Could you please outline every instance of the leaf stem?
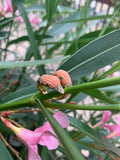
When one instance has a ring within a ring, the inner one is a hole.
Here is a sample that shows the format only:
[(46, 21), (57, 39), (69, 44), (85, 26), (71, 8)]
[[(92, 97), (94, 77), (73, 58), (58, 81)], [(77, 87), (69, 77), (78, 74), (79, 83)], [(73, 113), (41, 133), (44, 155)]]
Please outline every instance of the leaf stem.
[(101, 111), (104, 110), (114, 110), (115, 112), (115, 110), (119, 111), (120, 109), (120, 104), (108, 105), (82, 105), (72, 104), (68, 104), (54, 103), (49, 103), (45, 102), (43, 103), (45, 107), (57, 109), (66, 109), (81, 110), (98, 110), (96, 111), (101, 110)]
[(34, 105), (34, 101), (33, 97), (29, 97), (18, 101), (12, 102), (7, 103), (3, 104), (0, 105), (0, 111), (8, 110), (9, 108), (9, 110), (13, 109), (17, 108), (15, 109), (26, 107), (33, 107)]

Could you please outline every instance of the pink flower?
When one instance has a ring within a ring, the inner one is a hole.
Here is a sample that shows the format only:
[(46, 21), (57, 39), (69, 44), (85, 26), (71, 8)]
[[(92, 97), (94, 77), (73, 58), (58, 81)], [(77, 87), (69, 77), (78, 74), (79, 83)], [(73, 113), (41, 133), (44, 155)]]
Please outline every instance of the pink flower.
[(116, 122), (117, 120), (118, 124), (105, 124), (101, 127), (107, 128), (110, 133), (111, 130), (112, 134), (111, 132), (108, 136), (105, 137), (108, 139), (112, 137), (120, 136), (120, 118), (116, 118)]
[(85, 157), (89, 157), (90, 154), (88, 150), (82, 149), (81, 152)]
[(21, 21), (19, 22), (24, 23), (24, 19), (20, 16), (19, 10), (16, 10), (15, 15), (16, 13), (17, 19), (16, 17), (15, 21)]
[(98, 126), (110, 120), (110, 118), (111, 112), (109, 111), (104, 111), (102, 116), (102, 120), (93, 126), (91, 127), (93, 128)]
[(110, 77), (115, 77), (120, 76), (120, 72), (118, 71), (113, 73), (108, 77), (112, 78)]
[[(58, 139), (52, 128), (49, 123), (50, 122), (46, 122), (43, 126), (38, 128), (33, 131), (23, 128), (21, 128), (14, 126), (11, 122), (6, 119), (2, 117), (1, 118), (2, 120), (5, 125), (9, 128), (15, 132), (18, 137), (26, 146), (28, 150), (28, 160), (41, 160), (40, 156), (39, 156), (37, 148), (37, 144), (39, 144), (45, 146), (50, 150), (55, 149), (58, 147), (59, 143)], [(69, 126), (69, 121), (67, 117), (60, 111), (57, 111), (53, 116), (63, 128), (65, 128)]]
[(102, 125), (101, 124), (106, 122), (110, 120), (110, 118), (111, 112), (109, 111), (104, 111), (102, 116), (102, 120), (98, 123), (98, 125)]
[(13, 12), (13, 9), (12, 4), (10, 0), (6, 0), (6, 2), (4, 6), (2, 7), (1, 12), (10, 13), (8, 12)]
[[(39, 13), (34, 14), (32, 13), (31, 12), (30, 19), (30, 23), (31, 23), (33, 27), (35, 27), (36, 30), (39, 30), (38, 23), (39, 25), (42, 21), (42, 18), (37, 18), (37, 16)], [(24, 20), (20, 15), (19, 11), (17, 9), (16, 14), (18, 16), (15, 20), (20, 22), (23, 23), (24, 23)]]
[[(37, 133), (42, 133), (42, 136), (39, 142), (40, 145), (47, 146), (47, 147), (49, 150), (56, 149), (58, 147), (59, 143), (59, 142), (56, 135), (53, 130), (49, 123), (50, 122), (46, 122), (43, 126), (36, 129), (35, 130), (34, 132)], [(56, 112), (53, 116), (59, 123), (62, 127), (63, 128), (65, 128), (69, 126), (69, 121), (67, 117), (60, 111), (58, 112)], [(48, 142), (49, 140), (49, 144)]]
[(39, 29), (38, 24), (39, 24), (43, 21), (42, 20), (41, 18), (37, 18), (37, 15), (40, 13), (33, 14), (32, 12), (31, 15), (30, 21), (31, 23), (35, 28), (37, 31)]

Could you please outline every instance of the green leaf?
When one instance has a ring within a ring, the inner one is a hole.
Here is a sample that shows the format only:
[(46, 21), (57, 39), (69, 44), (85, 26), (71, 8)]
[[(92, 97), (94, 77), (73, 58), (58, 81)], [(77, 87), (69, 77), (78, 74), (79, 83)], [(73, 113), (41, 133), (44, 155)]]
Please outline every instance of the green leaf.
[(108, 91), (119, 92), (120, 90), (120, 85), (114, 85), (116, 86), (104, 87), (106, 88), (101, 88), (102, 91)]
[[(61, 23), (57, 23), (52, 26), (52, 28), (48, 30), (46, 34), (52, 36), (57, 36), (61, 34), (65, 33), (78, 26), (79, 22), (79, 21), (71, 23), (72, 22), (68, 23), (64, 24), (66, 23), (62, 23), (63, 22), (77, 19), (81, 17), (83, 13), (81, 12), (83, 11), (78, 11), (72, 14), (66, 18), (65, 18), (60, 21)], [(87, 12), (88, 17), (93, 10), (90, 8), (89, 8)]]
[(93, 89), (95, 90), (92, 90), (88, 91), (90, 90), (86, 90), (83, 92), (93, 97), (103, 101), (104, 102), (106, 102), (110, 104), (119, 104), (119, 101), (114, 100), (114, 99), (109, 97), (103, 93), (99, 90), (97, 89)]
[[(53, 36), (57, 36), (64, 33), (69, 31), (73, 28), (78, 27), (76, 26), (80, 23), (76, 22), (74, 23), (60, 24), (54, 24), (51, 29), (50, 29), (45, 33), (48, 35)], [(77, 12), (62, 20), (62, 22), (67, 21), (65, 20), (70, 20), (79, 18), (81, 13), (79, 12), (81, 11)]]
[[(89, 43), (90, 42), (97, 38), (99, 34), (101, 31), (102, 30), (98, 30), (96, 31), (95, 31), (82, 35), (84, 36), (79, 36), (81, 37), (77, 40), (80, 42), (75, 42), (79, 44), (78, 45), (77, 44), (78, 48), (79, 49), (83, 47)], [(76, 50), (76, 44), (74, 43), (72, 43), (68, 49), (65, 55), (70, 55), (74, 54), (74, 53)], [(110, 27), (108, 28), (107, 28), (106, 32), (103, 34), (106, 34), (116, 29), (114, 27)]]
[(43, 65), (49, 63), (51, 63), (63, 60), (66, 58), (67, 58), (67, 56), (65, 57), (58, 58), (52, 59), (39, 60), (31, 61), (16, 61), (4, 62), (0, 62), (0, 69), (15, 68), (25, 67), (30, 66), (34, 66)]
[(0, 27), (2, 28), (8, 25), (13, 21), (15, 17), (11, 17), (13, 18), (4, 18), (4, 19), (0, 21)]
[(72, 101), (74, 102), (77, 103), (84, 100), (84, 99), (88, 97), (88, 95), (84, 94), (86, 93), (81, 92), (77, 94), (76, 93), (72, 95), (71, 96), (67, 101), (68, 104), (71, 100)]
[(31, 59), (32, 55), (32, 51), (31, 47), (28, 47), (26, 53), (25, 59), (24, 60), (26, 61)]
[[(25, 22), (27, 29), (29, 39), (30, 43), (33, 53), (34, 56), (36, 60), (40, 60), (41, 59), (41, 55), (40, 55), (38, 46), (37, 45), (34, 33), (33, 33), (31, 25), (29, 21), (26, 13), (22, 3), (21, 0), (17, 1), (19, 0), (15, 0), (15, 2), (21, 14), (21, 15), (23, 18)], [(43, 66), (38, 66), (38, 70), (40, 75), (43, 75), (45, 72), (45, 70)]]
[(100, 145), (105, 148), (109, 149), (110, 151), (116, 155), (120, 156), (120, 149), (119, 149), (116, 147), (111, 143), (107, 140), (106, 139), (104, 135), (94, 130), (84, 123), (70, 116), (68, 116), (70, 123), (71, 126), (77, 129), (79, 129), (79, 131), (80, 131), (84, 134), (88, 136), (94, 140)]
[(110, 20), (106, 23), (99, 35), (99, 37), (103, 35), (104, 35), (104, 33), (108, 27), (109, 27), (111, 23), (119, 13), (120, 9), (119, 7), (113, 14), (113, 15)]
[(9, 32), (0, 32), (0, 40), (4, 39), (8, 37)]
[[(101, 15), (91, 16), (83, 18), (83, 17), (79, 19), (76, 19), (63, 21), (57, 22), (60, 23), (69, 23), (78, 22), (85, 21), (83, 22), (95, 20), (106, 19), (110, 18), (114, 15), (113, 14), (109, 14), (107, 15)], [(119, 14), (117, 15), (116, 16), (116, 17), (120, 15)]]
[[(72, 14), (68, 17), (63, 19), (62, 21), (61, 19), (61, 24), (59, 23), (53, 25), (51, 29), (48, 30), (46, 34), (52, 36), (57, 36), (61, 34), (65, 33), (76, 27), (78, 27), (76, 26), (80, 23), (79, 22), (69, 23), (63, 24), (62, 22), (66, 21), (73, 20), (80, 18), (82, 13), (80, 12), (82, 11), (77, 11), (76, 13)], [(90, 14), (92, 10), (90, 9), (88, 9), (88, 15), (90, 11)]]
[[(27, 36), (22, 36), (20, 37), (10, 41), (8, 44), (9, 45), (15, 44), (25, 41), (29, 41), (29, 37)], [(38, 40), (40, 36), (41, 35), (37, 34), (35, 36), (36, 40)], [(44, 36), (44, 38), (48, 38), (48, 36)]]
[(29, 97), (36, 93), (38, 90), (36, 84), (32, 85), (31, 85), (27, 87), (25, 87), (14, 92), (9, 95), (1, 102), (2, 104), (5, 103), (9, 102), (10, 103), (21, 100), (25, 98)]
[(48, 151), (47, 147), (43, 146), (42, 148), (41, 157), (42, 160), (48, 160)]
[(37, 106), (38, 107), (42, 110), (43, 113), (46, 117), (50, 123), (52, 127), (56, 133), (61, 143), (64, 148), (64, 152), (65, 151), (67, 156), (69, 160), (84, 160), (84, 158), (78, 149), (75, 145), (75, 144), (69, 136), (64, 130), (52, 116), (44, 107), (41, 102), (37, 99), (36, 98)]
[(25, 41), (29, 41), (29, 40), (28, 36), (23, 36), (16, 39), (12, 40), (7, 44), (10, 45), (15, 44)]
[(60, 0), (46, 0), (45, 7), (46, 5), (46, 10), (47, 18), (49, 22), (51, 21), (56, 10), (57, 5), (59, 1)]
[(97, 99), (110, 104), (119, 104), (119, 101), (114, 100), (114, 99), (109, 97), (103, 93), (102, 94), (102, 89), (100, 90), (96, 89), (88, 90), (84, 89), (86, 90), (83, 90), (83, 94), (82, 92), (75, 94), (74, 94), (67, 100), (67, 104), (69, 101), (73, 101), (77, 103), (81, 101), (88, 96), (88, 95), (92, 97), (97, 98)]
[(41, 12), (39, 11), (45, 12), (45, 5), (33, 5), (31, 6), (26, 8), (26, 12)]
[(12, 156), (10, 154), (4, 144), (0, 138), (0, 160), (13, 160)]
[(67, 6), (63, 6), (58, 4), (57, 6), (57, 10), (61, 13), (71, 13), (76, 11), (76, 9), (72, 7), (72, 8)]
[(80, 36), (84, 35), (86, 33), (91, 30), (91, 28), (95, 27), (97, 24), (98, 22), (99, 24), (99, 20), (95, 20), (93, 21), (92, 21), (86, 26), (82, 28), (80, 32)]
[(79, 50), (72, 56), (61, 65), (60, 68), (66, 70), (71, 75), (72, 79), (72, 80), (77, 79), (97, 70), (98, 69), (114, 62), (115, 61), (120, 59), (120, 53), (119, 55), (120, 45), (120, 30), (117, 30), (93, 41)]

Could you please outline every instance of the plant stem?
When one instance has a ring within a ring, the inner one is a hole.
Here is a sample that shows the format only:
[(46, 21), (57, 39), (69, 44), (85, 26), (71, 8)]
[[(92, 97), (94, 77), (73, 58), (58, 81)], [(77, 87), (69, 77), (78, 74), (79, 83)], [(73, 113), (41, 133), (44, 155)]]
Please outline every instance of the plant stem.
[[(58, 97), (62, 95), (61, 94), (55, 91), (51, 92), (50, 92), (46, 94), (40, 94), (40, 92), (38, 92), (34, 95), (30, 97), (17, 101), (14, 101), (6, 103), (0, 105), (0, 111), (6, 110), (9, 109), (17, 108), (28, 107), (35, 107), (35, 98), (37, 98), (41, 100), (43, 103), (46, 100), (50, 99), (54, 97)], [(91, 82), (86, 83), (70, 87), (64, 89), (65, 93), (64, 94), (76, 93), (82, 91), (87, 90), (91, 90), (97, 88), (107, 87), (109, 86), (116, 85), (120, 84), (120, 77), (113, 77), (115, 78), (111, 78), (97, 81)], [(119, 110), (119, 104), (117, 105), (107, 105), (104, 107), (105, 106), (100, 106), (100, 109), (99, 109), (99, 105), (98, 107), (96, 106), (98, 108), (95, 108), (95, 106), (91, 108), (92, 107), (87, 107), (86, 109), (94, 110)], [(75, 109), (79, 109), (83, 110), (84, 108), (85, 107), (81, 108), (77, 107), (79, 108), (75, 108)], [(74, 105), (72, 109), (75, 107)], [(101, 108), (103, 107), (103, 109)], [(110, 107), (111, 106), (113, 107)]]
[(29, 107), (33, 107), (34, 103), (34, 101), (33, 97), (28, 97), (30, 98), (25, 98), (25, 99), (13, 102), (11, 102), (3, 104), (0, 105), (0, 111), (8, 110), (9, 109), (10, 110), (15, 108), (19, 109), (17, 108)]
[[(113, 77), (115, 78), (111, 78), (97, 81), (90, 82), (74, 86), (70, 87), (64, 89), (64, 94), (76, 93), (81, 91), (90, 90), (98, 88), (106, 87), (114, 85), (116, 85), (120, 84), (120, 77)], [(55, 97), (61, 96), (61, 94), (55, 91), (54, 92), (50, 92), (47, 94), (42, 95), (38, 94), (36, 94), (36, 97), (41, 99), (41, 101), (42, 101)]]
[(120, 104), (108, 105), (82, 105), (72, 104), (68, 104), (54, 103), (49, 103), (45, 102), (43, 103), (45, 107), (57, 109), (70, 109), (77, 110), (75, 109), (80, 110), (114, 110), (115, 112), (115, 110), (119, 111), (120, 109)]

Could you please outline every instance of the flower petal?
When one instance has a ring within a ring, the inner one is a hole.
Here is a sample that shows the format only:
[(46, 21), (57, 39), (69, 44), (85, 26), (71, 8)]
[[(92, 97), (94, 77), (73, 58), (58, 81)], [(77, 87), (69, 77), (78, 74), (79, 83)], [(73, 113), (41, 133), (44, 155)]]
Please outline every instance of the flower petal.
[[(29, 145), (27, 146), (28, 150), (28, 160), (41, 160), (40, 156), (39, 155), (36, 151), (36, 147), (38, 146), (33, 146)], [(35, 147), (35, 148), (34, 149), (34, 147)]]
[(10, 0), (6, 0), (6, 2), (4, 6), (2, 7), (1, 11), (4, 12), (8, 13), (9, 12), (13, 12), (13, 9), (12, 4)]
[(97, 125), (101, 125), (101, 124), (106, 122), (110, 120), (110, 118), (111, 112), (109, 111), (104, 111), (102, 116), (102, 120), (101, 121), (97, 123)]
[(105, 111), (103, 112), (102, 121), (104, 122), (109, 121), (111, 113), (110, 111)]
[(17, 135), (21, 141), (25, 144), (29, 143), (30, 145), (34, 145), (38, 144), (40, 139), (41, 133), (36, 132), (38, 133), (36, 133), (33, 131), (23, 128), (21, 128)]
[(58, 123), (62, 126), (60, 127), (65, 128), (69, 126), (69, 121), (66, 115), (60, 111), (59, 111), (57, 112), (52, 116), (58, 121)]
[(120, 117), (116, 117), (117, 124), (119, 124), (120, 126)]
[(118, 126), (117, 124), (104, 124), (102, 127), (106, 128), (110, 131), (112, 132), (116, 130)]
[(53, 132), (45, 131), (47, 132), (44, 132), (41, 136), (39, 144), (47, 147), (49, 149), (47, 150), (52, 150), (57, 148), (59, 146), (59, 142), (58, 139), (55, 134), (51, 133)]
[[(58, 121), (58, 123), (62, 126), (60, 127), (65, 128), (69, 126), (69, 121), (66, 115), (60, 111), (59, 111), (57, 112), (52, 116)], [(42, 133), (46, 131), (53, 131), (52, 127), (50, 126), (49, 122), (46, 122), (43, 126), (36, 129), (35, 130), (34, 132), (42, 132)]]

